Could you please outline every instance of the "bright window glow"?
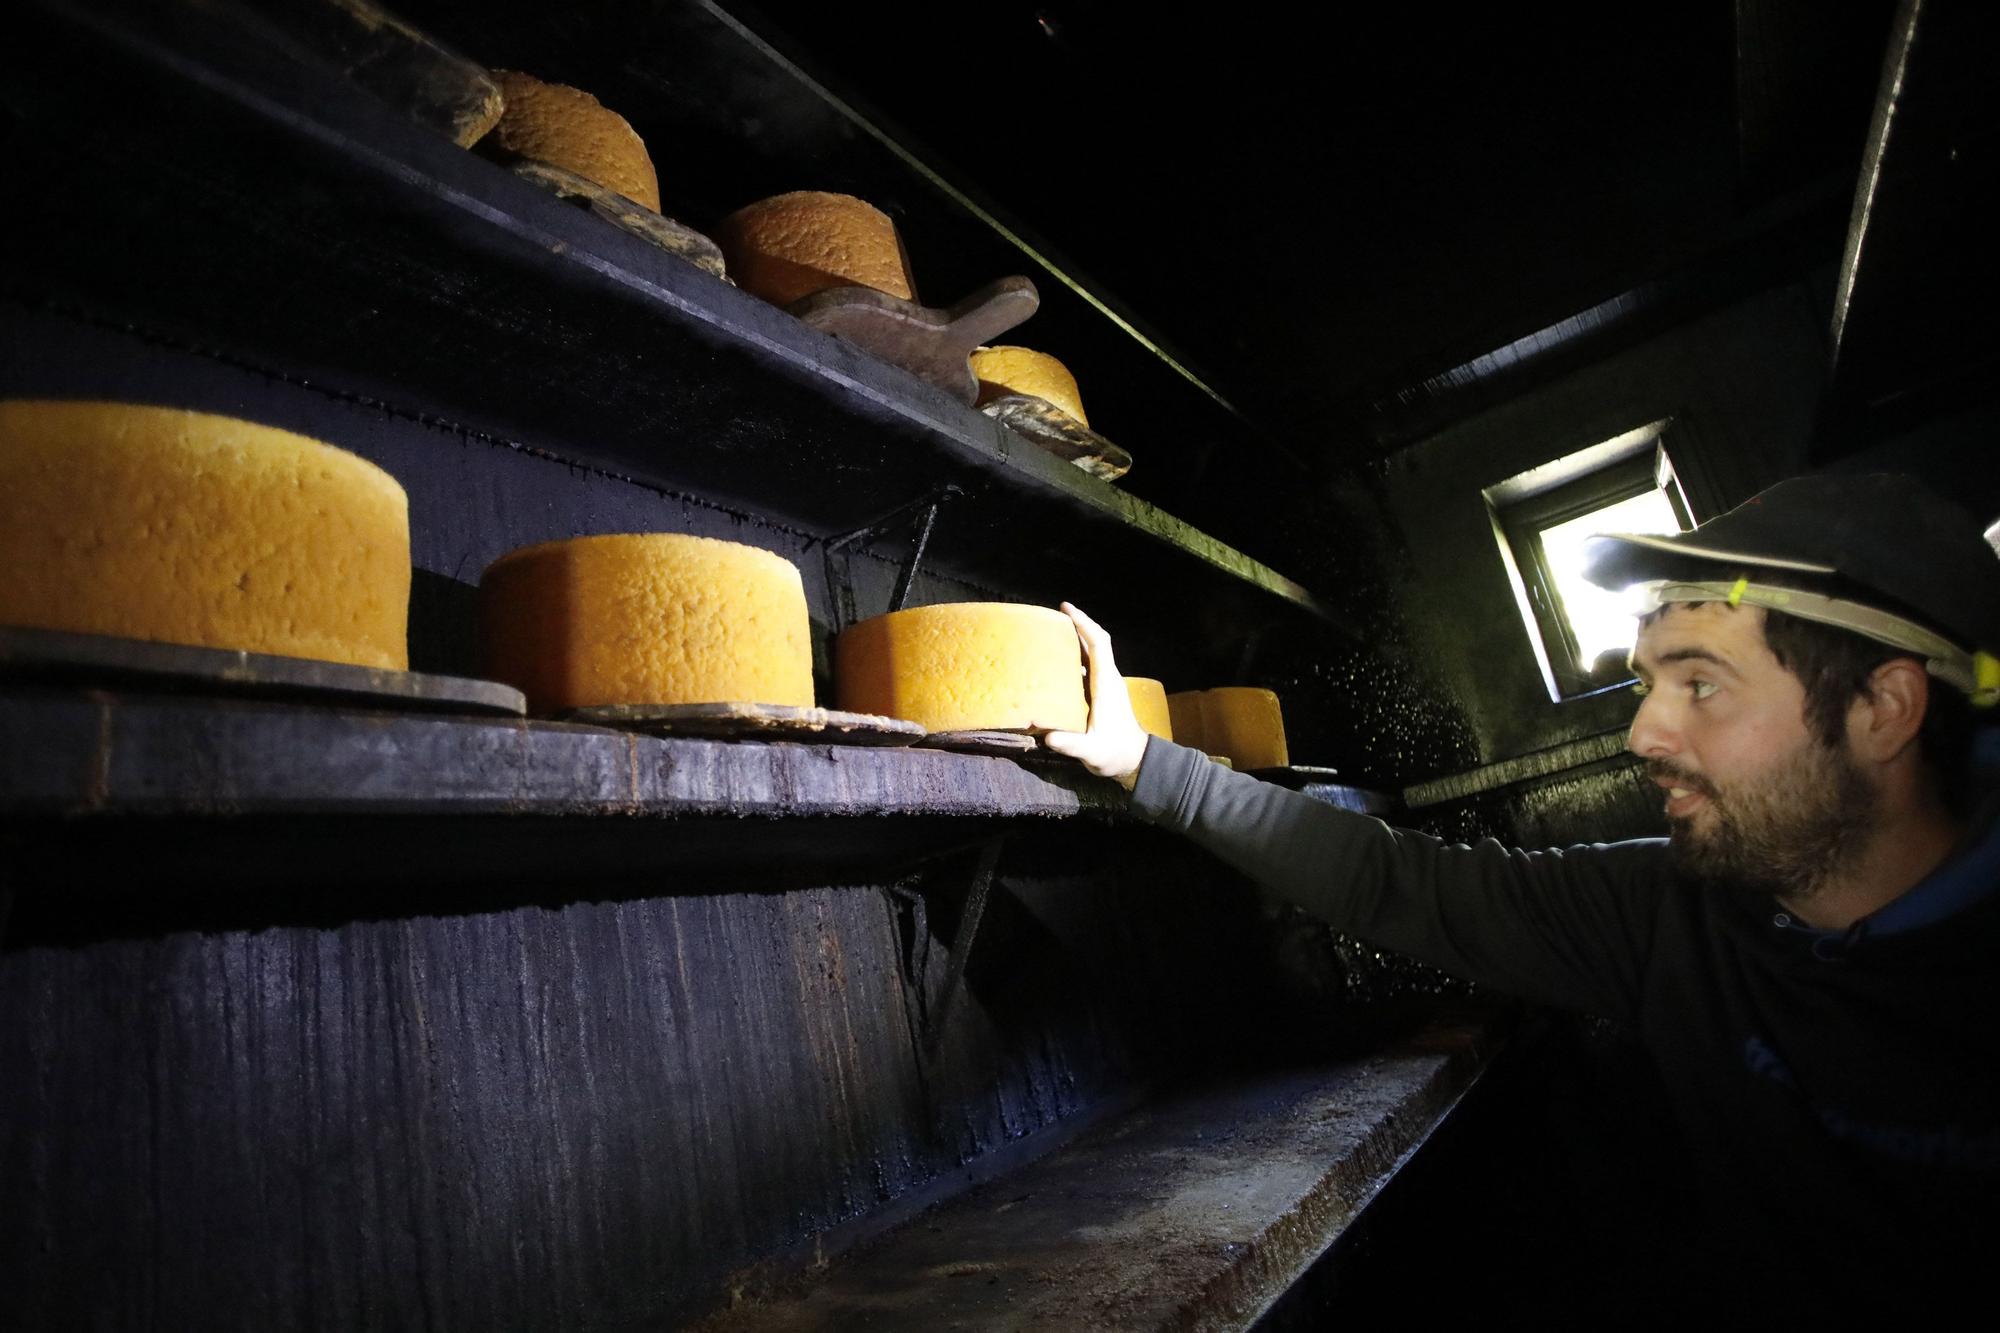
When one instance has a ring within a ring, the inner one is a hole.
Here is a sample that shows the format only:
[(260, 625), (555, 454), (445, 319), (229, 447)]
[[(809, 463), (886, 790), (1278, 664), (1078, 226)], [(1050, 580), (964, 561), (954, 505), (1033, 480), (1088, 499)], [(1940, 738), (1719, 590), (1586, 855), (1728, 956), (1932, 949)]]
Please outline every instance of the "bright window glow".
[(1583, 543), (1592, 535), (1611, 532), (1670, 535), (1681, 530), (1665, 492), (1653, 489), (1540, 531), (1547, 567), (1578, 645), (1579, 664), (1587, 672), (1605, 651), (1629, 652), (1636, 639), (1637, 624), (1628, 595), (1598, 588), (1583, 577)]

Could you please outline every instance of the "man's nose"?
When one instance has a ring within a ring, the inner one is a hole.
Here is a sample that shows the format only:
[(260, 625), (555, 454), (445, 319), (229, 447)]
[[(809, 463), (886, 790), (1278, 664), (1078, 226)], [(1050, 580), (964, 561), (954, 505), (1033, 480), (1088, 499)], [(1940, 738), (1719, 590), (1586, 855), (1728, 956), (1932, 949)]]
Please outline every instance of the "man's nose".
[(1680, 747), (1678, 730), (1671, 715), (1672, 711), (1661, 697), (1655, 694), (1643, 698), (1631, 725), (1627, 747), (1629, 751), (1643, 758), (1667, 757), (1677, 753)]

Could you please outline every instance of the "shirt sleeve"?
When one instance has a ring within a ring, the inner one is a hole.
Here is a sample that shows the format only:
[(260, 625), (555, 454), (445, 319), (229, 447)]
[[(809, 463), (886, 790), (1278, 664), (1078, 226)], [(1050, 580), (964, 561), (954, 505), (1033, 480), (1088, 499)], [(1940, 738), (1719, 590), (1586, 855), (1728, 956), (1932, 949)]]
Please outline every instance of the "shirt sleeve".
[(1663, 839), (1532, 852), (1506, 848), (1491, 838), (1469, 847), (1406, 831), (1226, 769), (1196, 751), (1153, 738), (1148, 745), (1133, 794), (1133, 810), (1143, 819), (1180, 832), (1279, 896), (1357, 937), (1506, 993), (1625, 1021), (1635, 1021), (1653, 927), (1668, 888)]

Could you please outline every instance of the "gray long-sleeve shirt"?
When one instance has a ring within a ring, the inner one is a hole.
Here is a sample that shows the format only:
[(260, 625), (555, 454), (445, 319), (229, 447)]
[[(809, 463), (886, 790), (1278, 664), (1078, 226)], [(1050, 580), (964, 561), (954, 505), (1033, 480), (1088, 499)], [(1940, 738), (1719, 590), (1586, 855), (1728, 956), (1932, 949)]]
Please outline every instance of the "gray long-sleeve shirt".
[(1132, 798), (1137, 815), (1186, 835), (1279, 896), (1354, 935), (1511, 994), (1619, 1019), (1637, 1031), (1661, 1070), (1728, 1250), (1820, 1267), (1877, 1290), (1897, 1290), (1915, 1274), (1958, 1273), (2000, 1241), (2000, 892), (2000, 825), (1988, 822), (1947, 864), (1889, 908), (1841, 935), (1801, 930), (1767, 900), (1678, 878), (1659, 839), (1541, 851), (1512, 850), (1490, 840), (1469, 847), (1398, 829), (1222, 768), (1191, 749), (1150, 741)]

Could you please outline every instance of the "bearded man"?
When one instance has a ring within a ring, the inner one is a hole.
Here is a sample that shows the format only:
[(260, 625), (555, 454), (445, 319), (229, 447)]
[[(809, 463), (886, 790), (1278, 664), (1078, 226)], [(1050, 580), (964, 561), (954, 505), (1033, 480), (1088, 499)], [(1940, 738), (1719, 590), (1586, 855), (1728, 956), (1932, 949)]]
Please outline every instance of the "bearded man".
[(1618, 1020), (1639, 1035), (1661, 1075), (1697, 1169), (1708, 1215), (1704, 1270), (1687, 1274), (1689, 1303), (1759, 1292), (1773, 1308), (1847, 1312), (1983, 1287), (2000, 1231), (2000, 827), (1991, 804), (1975, 812), (1968, 765), (1974, 714), (2000, 697), (2000, 564), (1969, 515), (1904, 477), (1820, 476), (1784, 482), (1689, 534), (1595, 538), (1589, 576), (1603, 587), (1639, 587), (1645, 605), (1632, 662), (1642, 696), (1628, 743), (1662, 793), (1670, 837), (1543, 851), (1443, 844), (1233, 773), (1136, 728), (1106, 633), (1072, 607), (1093, 676), (1090, 730), (1050, 736), (1050, 746), (1129, 786), (1139, 816), (1184, 833), (1277, 894), (1356, 936), (1513, 995)]

